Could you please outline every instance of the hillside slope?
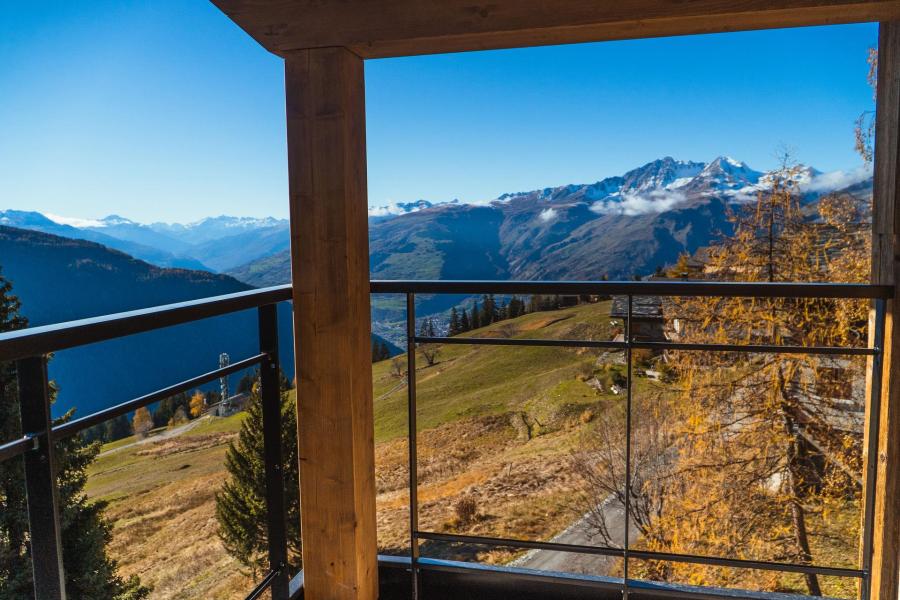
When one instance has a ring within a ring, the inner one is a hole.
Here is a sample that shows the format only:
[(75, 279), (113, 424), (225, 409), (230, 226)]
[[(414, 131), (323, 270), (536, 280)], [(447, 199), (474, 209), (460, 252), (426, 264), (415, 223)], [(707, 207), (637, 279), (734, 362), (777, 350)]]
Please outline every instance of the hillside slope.
[[(569, 500), (580, 484), (567, 463), (586, 426), (585, 411), (615, 411), (625, 400), (609, 392), (599, 392), (583, 381), (598, 359), (598, 352), (561, 348), (466, 347), (443, 345), (438, 363), (429, 368), (419, 356), (419, 459), (421, 515), (423, 529), (467, 533), (549, 539), (579, 515)], [(104, 454), (91, 466), (87, 489), (91, 498), (110, 501), (108, 513), (114, 523), (112, 552), (124, 574), (140, 573), (142, 580), (155, 586), (154, 598), (211, 597), (244, 598), (252, 583), (238, 574), (234, 560), (227, 556), (216, 535), (215, 492), (225, 479), (224, 453), (240, 426), (241, 414), (224, 419), (209, 419), (184, 435)], [(408, 538), (405, 378), (393, 374), (393, 360), (374, 364), (377, 508), (380, 550), (386, 553), (401, 553)], [(567, 338), (578, 337), (599, 339), (609, 337), (609, 302), (532, 314), (471, 332), (475, 336)], [(469, 524), (454, 521), (454, 505), (461, 497), (475, 498), (478, 513)], [(425, 544), (422, 554), (471, 558), (471, 549), (450, 550)], [(506, 562), (513, 554), (500, 550), (481, 555), (490, 562)]]

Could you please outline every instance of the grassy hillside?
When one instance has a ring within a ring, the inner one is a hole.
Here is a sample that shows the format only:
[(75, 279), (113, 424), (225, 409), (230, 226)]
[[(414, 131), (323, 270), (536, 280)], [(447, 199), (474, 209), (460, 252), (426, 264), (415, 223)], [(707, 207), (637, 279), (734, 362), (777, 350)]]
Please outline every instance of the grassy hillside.
[[(595, 390), (586, 382), (597, 368), (599, 350), (444, 345), (436, 365), (428, 367), (421, 356), (417, 368), (421, 523), (424, 529), (475, 534), (549, 539), (581, 515), (571, 501), (579, 485), (568, 464), (586, 424), (601, 411), (620, 410), (624, 397)], [(115, 524), (112, 551), (125, 574), (136, 573), (156, 588), (153, 598), (242, 598), (252, 586), (217, 540), (213, 498), (224, 477), (223, 461), (228, 442), (238, 432), (242, 414), (226, 419), (207, 419), (180, 436), (133, 446), (121, 441), (107, 447), (90, 470), (89, 495), (111, 502), (107, 512)], [(395, 375), (391, 360), (374, 365), (374, 378), (379, 544), (383, 552), (404, 552), (408, 536), (406, 377)], [(609, 302), (556, 311), (531, 314), (470, 333), (480, 337), (610, 339)], [(475, 503), (472, 518), (460, 519), (455, 505), (464, 497)], [(443, 556), (473, 556), (463, 549), (424, 548), (423, 552)], [(479, 559), (504, 562), (513, 555), (497, 551), (479, 554)], [(622, 372), (621, 354), (606, 355), (609, 370)], [(638, 389), (649, 383), (638, 379)]]

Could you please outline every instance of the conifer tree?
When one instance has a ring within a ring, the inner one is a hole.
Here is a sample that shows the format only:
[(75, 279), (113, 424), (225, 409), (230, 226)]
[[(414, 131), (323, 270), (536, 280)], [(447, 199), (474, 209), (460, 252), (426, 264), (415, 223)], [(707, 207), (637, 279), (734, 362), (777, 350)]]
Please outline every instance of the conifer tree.
[[(262, 407), (258, 379), (252, 387), (246, 416), (237, 439), (228, 446), (225, 463), (229, 476), (216, 498), (216, 515), (219, 526), (219, 536), (228, 553), (256, 577), (267, 569), (267, 545), (268, 541)], [(289, 381), (282, 374), (280, 378), (282, 468), (285, 502), (289, 563), (295, 570), (301, 563), (299, 477), (298, 473), (296, 404), (295, 397), (289, 393)]]
[(127, 415), (121, 415), (120, 417), (107, 421), (104, 425), (104, 438), (106, 442), (115, 441), (127, 437), (131, 434), (131, 427)]
[(455, 336), (462, 332), (461, 328), (461, 324), (460, 320), (459, 315), (455, 307), (452, 307), (450, 315), (448, 332), (450, 336)]
[(481, 327), (497, 322), (499, 319), (498, 309), (494, 295), (484, 295), (482, 298), (482, 307), (479, 322)]
[(167, 426), (180, 406), (187, 412), (189, 405), (189, 400), (186, 393), (182, 393), (166, 398), (160, 402), (157, 408), (153, 413), (154, 426), (159, 427)]
[(468, 314), (468, 313), (465, 309), (462, 310), (462, 314), (460, 322), (460, 332), (462, 333), (470, 331), (472, 329)]
[(436, 330), (433, 318), (429, 317), (422, 320), (420, 327), (419, 335), (423, 337), (436, 337)]
[(481, 313), (480, 308), (478, 302), (475, 302), (472, 307), (470, 321), (472, 329), (477, 329), (483, 326), (481, 322)]
[(246, 373), (239, 381), (236, 390), (238, 394), (249, 394), (252, 390), (253, 381), (253, 377), (250, 373)]
[(181, 425), (189, 421), (187, 414), (183, 406), (179, 405), (172, 416), (167, 423), (167, 426), (176, 426)]
[(509, 306), (507, 302), (500, 301), (502, 302), (497, 305), (497, 320), (500, 321), (507, 319), (509, 316)]
[[(86, 600), (140, 600), (149, 596), (150, 590), (142, 586), (136, 575), (126, 581), (118, 575), (116, 562), (106, 554), (106, 546), (110, 540), (112, 525), (102, 516), (106, 503), (88, 500), (84, 492), (87, 476), (86, 469), (99, 452), (100, 443), (86, 443), (81, 436), (72, 436), (56, 442), (54, 450), (58, 467), (57, 486), (59, 491), (61, 534), (63, 549), (63, 561), (68, 597)], [(30, 600), (33, 596), (31, 554), (28, 537), (28, 518), (23, 468), (21, 458), (0, 462), (0, 598), (7, 600)], [(0, 363), (0, 439), (9, 440), (22, 436), (15, 367), (10, 363)], [(28, 321), (19, 315), (20, 303), (12, 293), (12, 285), (0, 275), (0, 333), (26, 327)], [(68, 420), (74, 415), (73, 409), (55, 422), (59, 424)]]

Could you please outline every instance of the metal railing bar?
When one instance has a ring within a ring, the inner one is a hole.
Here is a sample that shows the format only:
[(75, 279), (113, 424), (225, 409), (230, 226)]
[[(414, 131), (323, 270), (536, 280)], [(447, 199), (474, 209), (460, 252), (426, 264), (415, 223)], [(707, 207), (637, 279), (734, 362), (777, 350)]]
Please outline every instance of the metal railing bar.
[(25, 356), (40, 355), (88, 344), (100, 342), (258, 307), (264, 305), (290, 300), (292, 296), (291, 286), (277, 286), (202, 299), (160, 306), (14, 331), (0, 334), (0, 362), (11, 360)]
[(39, 431), (36, 448), (23, 456), (23, 471), (26, 496), (34, 592), (34, 598), (41, 600), (66, 600), (67, 596), (63, 558), (61, 515), (58, 484), (58, 464), (51, 437), (52, 425), (49, 386), (46, 355), (19, 359), (16, 363), (16, 376), (22, 430), (29, 432)]
[(866, 572), (858, 569), (768, 561), (762, 561), (746, 559), (737, 559), (699, 555), (693, 555), (637, 550), (629, 550), (630, 557), (639, 559), (698, 564), (736, 568), (799, 573), (852, 578), (862, 578), (866, 576)]
[(38, 434), (30, 433), (29, 434), (7, 443), (0, 445), (0, 463), (11, 459), (21, 455), (35, 448), (35, 440)]
[(633, 312), (633, 295), (627, 295), (627, 315), (625, 339), (628, 345), (625, 352), (626, 360), (626, 393), (625, 436), (625, 496), (624, 509), (625, 513), (624, 532), (624, 549), (623, 572), (624, 577), (623, 590), (623, 599), (628, 600), (629, 591), (630, 535), (632, 483), (631, 477), (632, 469), (631, 461), (632, 453), (631, 443), (632, 437), (633, 381), (633, 339), (632, 334)]
[(226, 367), (217, 369), (196, 377), (156, 391), (66, 423), (53, 427), (51, 436), (54, 441), (77, 433), (90, 427), (133, 411), (179, 393), (184, 392), (201, 385), (259, 364), (268, 357), (264, 352), (234, 363)]
[[(850, 298), (891, 298), (894, 286), (859, 284), (702, 282), (696, 281), (565, 282), (417, 281), (395, 281), (375, 280), (370, 282), (370, 293), (423, 293), (592, 294), (605, 295), (622, 294), (680, 296)], [(15, 331), (0, 334), (0, 362), (27, 356), (43, 354), (222, 315), (292, 299), (292, 289), (289, 284), (237, 293)]]
[(863, 347), (819, 346), (778, 345), (766, 344), (718, 344), (635, 341), (631, 343), (632, 348), (667, 350), (707, 351), (716, 352), (763, 353), (821, 355), (837, 355), (870, 356), (879, 351), (874, 348)]
[(518, 346), (537, 346), (560, 347), (624, 349), (628, 345), (624, 342), (608, 341), (576, 340), (530, 339), (496, 338), (452, 337), (438, 337), (416, 336), (414, 340), (418, 343), (427, 343), (469, 345)]
[(815, 355), (851, 355), (872, 356), (878, 352), (878, 348), (860, 347), (809, 346), (746, 344), (717, 344), (635, 341), (629, 342), (582, 340), (572, 340), (493, 338), (453, 337), (439, 337), (417, 336), (414, 340), (418, 343), (462, 345), (529, 346), (622, 349), (629, 347), (644, 349), (726, 352), (794, 354)]
[(246, 600), (256, 600), (262, 597), (264, 593), (271, 585), (279, 573), (275, 571), (269, 571), (266, 575), (246, 598)]
[(279, 376), (280, 367), (278, 351), (278, 326), (277, 305), (269, 304), (257, 308), (259, 351), (266, 358), (261, 363), (259, 371), (259, 393), (262, 405), (264, 469), (267, 536), (267, 546), (270, 570), (276, 574), (271, 585), (271, 600), (289, 600), (289, 585), (287, 541), (284, 480), (282, 470), (283, 459), (281, 446), (282, 442), (281, 395)]
[[(693, 563), (727, 567), (787, 572), (804, 573), (853, 578), (861, 578), (867, 575), (865, 571), (857, 569), (765, 561), (667, 553), (628, 549), (630, 559), (653, 560)], [(466, 543), (489, 546), (544, 550), (618, 557), (624, 557), (625, 550), (606, 547), (577, 545), (515, 539), (448, 534), (423, 531), (418, 531), (417, 538), (452, 543)]]
[(416, 322), (415, 293), (408, 293), (406, 297), (407, 311), (407, 374), (408, 402), (408, 441), (409, 463), (409, 504), (411, 583), (411, 600), (419, 600), (419, 586), (418, 561), (419, 557), (418, 536), (418, 486), (417, 463), (417, 410), (416, 339), (415, 328)]
[(618, 557), (624, 557), (624, 549), (618, 549), (609, 547), (566, 544), (560, 543), (480, 536), (447, 534), (427, 531), (417, 531), (416, 536), (421, 539), (451, 543), (467, 543), (476, 545), (495, 546), (514, 548), (544, 550)]
[(641, 295), (779, 298), (801, 297), (807, 298), (861, 299), (890, 298), (893, 294), (893, 286), (885, 285), (837, 283), (805, 283), (783, 282), (768, 283), (693, 281), (674, 280), (668, 281), (584, 281), (580, 282), (564, 281), (489, 281), (437, 280), (403, 281), (399, 280), (374, 280), (370, 282), (370, 293), (402, 294), (550, 294), (573, 295), (583, 294), (600, 295)]

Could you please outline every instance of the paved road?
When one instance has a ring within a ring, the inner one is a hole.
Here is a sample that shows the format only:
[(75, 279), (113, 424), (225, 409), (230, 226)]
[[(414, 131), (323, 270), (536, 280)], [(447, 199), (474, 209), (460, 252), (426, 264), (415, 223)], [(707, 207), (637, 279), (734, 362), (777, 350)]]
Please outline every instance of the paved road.
[[(606, 556), (542, 550), (533, 550), (509, 565), (523, 568), (593, 575), (606, 575), (617, 559)], [(557, 543), (583, 545), (602, 545), (601, 541), (591, 534), (587, 514), (550, 541)], [(610, 534), (616, 539), (624, 540), (625, 518), (624, 506), (611, 496), (600, 504), (610, 528)], [(632, 522), (629, 532), (630, 542), (634, 542), (638, 536), (636, 528)]]
[(209, 419), (208, 415), (196, 419), (177, 427), (171, 428), (157, 434), (141, 439), (136, 440), (127, 444), (100, 453), (98, 457), (113, 453), (139, 445), (160, 441), (183, 434)]

